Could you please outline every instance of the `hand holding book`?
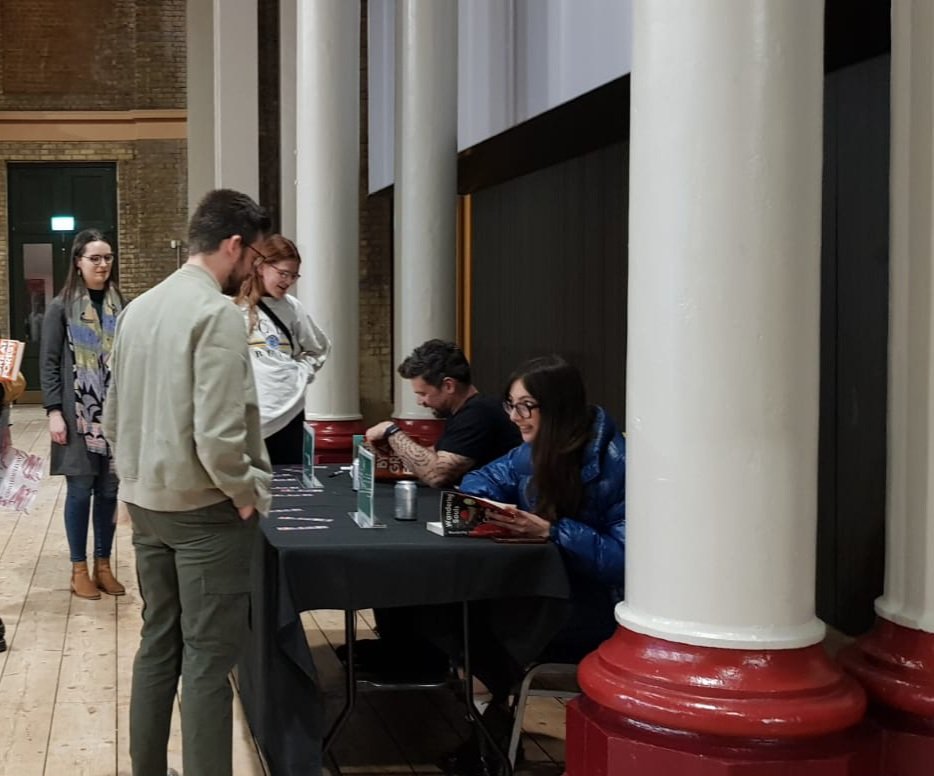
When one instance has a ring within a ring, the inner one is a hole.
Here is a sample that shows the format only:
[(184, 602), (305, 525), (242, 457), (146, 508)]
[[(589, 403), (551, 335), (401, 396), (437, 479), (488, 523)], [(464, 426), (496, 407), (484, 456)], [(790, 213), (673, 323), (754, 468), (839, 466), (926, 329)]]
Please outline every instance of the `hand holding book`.
[(505, 541), (546, 541), (550, 533), (550, 524), (538, 516), (519, 509), (514, 505), (497, 502), (492, 500), (455, 491), (442, 491), (440, 505), (440, 519), (436, 529), (429, 523), (429, 529), (447, 536), (466, 536), (490, 538)]
[(521, 510), (516, 507), (506, 513), (500, 510), (486, 510), (486, 520), (488, 524), (494, 525), (507, 531), (515, 537), (523, 539), (548, 540), (551, 527), (549, 522), (535, 514)]

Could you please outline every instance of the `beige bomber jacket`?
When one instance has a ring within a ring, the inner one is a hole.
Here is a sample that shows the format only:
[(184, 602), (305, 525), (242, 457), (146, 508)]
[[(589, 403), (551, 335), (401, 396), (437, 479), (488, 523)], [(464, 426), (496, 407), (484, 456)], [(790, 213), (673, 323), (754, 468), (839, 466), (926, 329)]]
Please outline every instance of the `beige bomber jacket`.
[(104, 408), (103, 432), (113, 448), (121, 500), (156, 511), (187, 511), (229, 499), (238, 507), (253, 504), (261, 514), (269, 513), (271, 468), (261, 433), (258, 405), (241, 313), (207, 270), (187, 263), (164, 281), (129, 304), (119, 318), (111, 358), (112, 381)]

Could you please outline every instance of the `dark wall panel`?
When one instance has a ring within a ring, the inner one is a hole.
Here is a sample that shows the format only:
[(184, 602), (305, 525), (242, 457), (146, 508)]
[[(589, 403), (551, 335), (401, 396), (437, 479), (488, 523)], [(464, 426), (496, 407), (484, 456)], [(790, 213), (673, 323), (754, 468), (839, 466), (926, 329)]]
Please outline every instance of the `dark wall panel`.
[(603, 149), (485, 189), (473, 195), (473, 259), (472, 362), (477, 383), (484, 392), (500, 393), (510, 372), (525, 358), (555, 351), (582, 368), (591, 401), (606, 406), (622, 427), (625, 409), (625, 381), (628, 215), (628, 144), (617, 143)]
[(829, 623), (852, 635), (869, 629), (874, 619), (873, 601), (883, 590), (885, 521), (889, 196), (889, 55), (885, 55), (829, 74), (825, 83), (825, 131), (824, 216), (822, 270), (821, 430), (819, 471), (818, 614)]

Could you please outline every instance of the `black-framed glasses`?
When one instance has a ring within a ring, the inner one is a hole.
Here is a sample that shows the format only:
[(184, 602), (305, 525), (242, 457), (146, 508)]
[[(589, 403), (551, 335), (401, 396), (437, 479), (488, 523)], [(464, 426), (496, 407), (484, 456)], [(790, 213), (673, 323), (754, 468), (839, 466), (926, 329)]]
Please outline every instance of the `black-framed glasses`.
[(270, 259), (250, 244), (246, 244), (246, 247), (255, 253), (258, 258), (256, 262), (253, 263), (256, 265), (258, 265), (260, 261), (267, 261)]
[(94, 265), (100, 265), (102, 262), (108, 265), (112, 264), (116, 258), (114, 254), (102, 254), (82, 255), (81, 257), (89, 260)]
[(532, 411), (539, 408), (539, 404), (529, 401), (522, 401), (515, 403), (508, 400), (504, 400), (502, 406), (507, 415), (511, 415), (514, 410), (521, 419), (527, 419), (531, 417)]

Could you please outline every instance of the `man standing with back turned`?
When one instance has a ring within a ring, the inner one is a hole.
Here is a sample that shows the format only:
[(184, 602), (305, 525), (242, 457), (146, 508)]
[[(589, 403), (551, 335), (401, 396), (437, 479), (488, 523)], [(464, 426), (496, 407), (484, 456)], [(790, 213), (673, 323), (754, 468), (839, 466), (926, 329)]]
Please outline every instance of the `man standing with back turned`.
[(140, 593), (144, 604), (140, 646), (134, 661), (130, 714), (130, 749), (133, 776), (162, 776), (167, 773), (167, 749), (174, 695), (181, 676), (183, 764), (187, 776), (232, 776), (232, 693), (228, 679), (246, 635), (250, 584), (250, 559), (257, 528), (257, 514), (268, 512), (271, 470), (261, 434), (257, 401), (241, 312), (223, 294), (234, 294), (252, 267), (252, 252), (269, 229), (270, 221), (250, 197), (228, 189), (209, 192), (197, 207), (189, 226), (187, 263), (167, 279), (133, 301), (119, 319), (112, 354), (112, 383), (105, 408), (104, 431), (113, 448), (122, 499), (131, 515)]

